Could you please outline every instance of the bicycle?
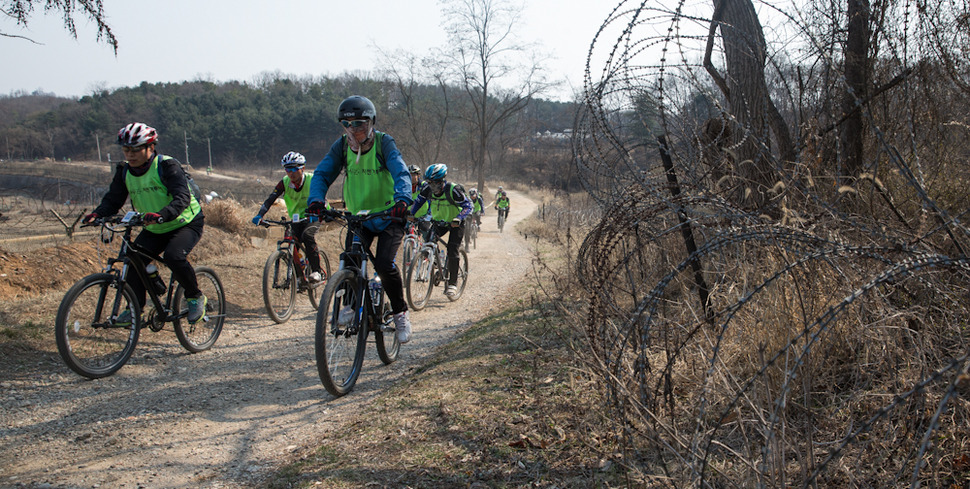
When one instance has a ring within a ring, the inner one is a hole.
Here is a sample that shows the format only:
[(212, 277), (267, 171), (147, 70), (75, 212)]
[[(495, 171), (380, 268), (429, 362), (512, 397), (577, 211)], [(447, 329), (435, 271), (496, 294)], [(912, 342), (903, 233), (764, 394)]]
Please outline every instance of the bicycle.
[[(188, 352), (195, 353), (209, 349), (217, 340), (222, 330), (226, 308), (225, 293), (220, 279), (214, 270), (205, 266), (196, 266), (195, 270), (200, 288), (208, 300), (203, 318), (193, 324), (183, 322), (188, 313), (183, 287), (170, 277), (167, 287), (157, 275), (151, 277), (145, 267), (152, 261), (162, 262), (160, 257), (138, 246), (132, 241), (131, 234), (135, 227), (144, 225), (142, 214), (132, 211), (122, 217), (114, 216), (97, 219), (81, 227), (102, 226), (102, 242), (109, 243), (115, 234), (121, 234), (122, 243), (117, 257), (108, 259), (103, 271), (84, 277), (69, 289), (60, 303), (55, 321), (55, 334), (58, 351), (65, 363), (75, 372), (90, 379), (106, 377), (118, 371), (130, 358), (138, 341), (140, 332), (146, 326), (154, 332), (161, 331), (166, 323), (172, 323), (178, 341)], [(132, 271), (144, 285), (152, 308), (146, 318), (142, 318), (142, 309), (130, 284)], [(128, 313), (129, 320), (119, 320), (124, 312)], [(120, 269), (113, 266), (120, 263)]]
[(400, 349), (390, 305), (386, 298), (380, 279), (376, 272), (368, 280), (368, 262), (372, 263), (376, 260), (370, 250), (364, 247), (360, 235), (363, 228), (363, 223), (371, 219), (389, 217), (389, 212), (355, 215), (347, 211), (327, 210), (320, 215), (344, 221), (348, 231), (352, 236), (352, 241), (345, 251), (341, 253), (338, 270), (330, 277), (321, 298), (321, 306), (317, 311), (315, 331), (315, 352), (319, 376), (327, 392), (337, 397), (343, 396), (352, 390), (361, 372), (368, 334), (373, 331), (378, 356), (384, 364), (390, 364), (397, 359)]
[(500, 234), (503, 232), (504, 226), (508, 212), (508, 208), (496, 208), (498, 211), (497, 223)]
[[(447, 244), (438, 236), (437, 229), (438, 225), (451, 225), (448, 221), (436, 221), (429, 232), (428, 240), (424, 242), (422, 246), (407, 272), (405, 283), (406, 294), (408, 302), (410, 308), (416, 311), (423, 309), (426, 305), (435, 286), (447, 281), (447, 258), (446, 254)], [(457, 301), (461, 296), (466, 286), (468, 275), (468, 259), (466, 251), (459, 248), (459, 263), (458, 278), (456, 283), (457, 291), (454, 296), (446, 296), (452, 302)]]
[(402, 271), (406, 271), (420, 247), (420, 233), (417, 221), (408, 220), (405, 225), (405, 236), (402, 242)]
[(477, 248), (477, 238), (480, 228), (475, 215), (471, 215), (466, 218), (466, 227), (464, 237), (464, 248), (466, 253), (470, 251), (470, 248)]
[(298, 220), (288, 220), (284, 217), (280, 220), (263, 219), (261, 223), (264, 227), (281, 226), (285, 228), (283, 238), (277, 242), (277, 249), (270, 254), (264, 266), (262, 284), (264, 304), (269, 315), (276, 323), (284, 323), (289, 319), (295, 308), (297, 293), (306, 292), (314, 310), (318, 309), (319, 295), (323, 290), (324, 285), (330, 274), (330, 264), (326, 253), (318, 251), (323, 280), (312, 284), (308, 277), (310, 272), (306, 252), (306, 248), (301, 239), (298, 245), (293, 232), (293, 225), (304, 221)]

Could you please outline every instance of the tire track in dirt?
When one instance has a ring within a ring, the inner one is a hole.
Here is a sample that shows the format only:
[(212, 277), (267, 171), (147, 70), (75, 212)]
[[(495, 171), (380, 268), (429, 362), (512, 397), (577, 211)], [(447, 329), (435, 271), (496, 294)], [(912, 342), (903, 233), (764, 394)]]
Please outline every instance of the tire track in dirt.
[[(275, 243), (248, 252), (205, 262), (219, 272), (226, 288), (231, 315), (217, 344), (210, 351), (192, 355), (180, 348), (170, 327), (159, 334), (144, 330), (132, 360), (112, 377), (89, 382), (68, 370), (56, 355), (0, 377), (0, 487), (123, 487), (127, 488), (248, 487), (265, 477), (288, 452), (311, 445), (398, 380), (410, 374), (468, 325), (499, 309), (531, 275), (531, 253), (522, 238), (513, 231), (515, 224), (533, 212), (535, 204), (519, 193), (509, 192), (513, 205), (504, 234), (497, 231), (495, 210), (487, 210), (477, 248), (470, 251), (470, 279), (463, 297), (455, 303), (448, 302), (439, 286), (426, 309), (412, 313), (413, 337), (394, 364), (383, 367), (371, 342), (363, 371), (354, 391), (341, 399), (328, 395), (318, 379), (313, 353), (314, 313), (305, 297), (299, 298), (297, 310), (288, 322), (277, 326), (263, 311), (259, 280), (264, 262)], [(327, 245), (339, 239), (335, 230), (317, 239)]]

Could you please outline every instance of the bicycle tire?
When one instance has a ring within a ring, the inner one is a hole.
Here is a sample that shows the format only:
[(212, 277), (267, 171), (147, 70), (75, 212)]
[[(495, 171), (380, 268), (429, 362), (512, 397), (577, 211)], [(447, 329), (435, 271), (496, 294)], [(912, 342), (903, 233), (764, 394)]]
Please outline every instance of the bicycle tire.
[(330, 265), (328, 257), (325, 252), (318, 251), (321, 273), (323, 276), (323, 280), (315, 284), (311, 283), (307, 284), (306, 289), (311, 305), (315, 311), (318, 309), (320, 298), (330, 277), (331, 273)]
[(471, 237), (472, 247), (473, 249), (477, 249), (477, 238), (479, 229), (478, 225), (473, 223), (471, 227)]
[(408, 235), (404, 240), (402, 244), (402, 268), (405, 272), (409, 269), (412, 262), (419, 249), (419, 244), (417, 239), (413, 236)]
[(378, 356), (385, 365), (393, 363), (398, 357), (400, 349), (400, 343), (397, 336), (393, 321), (393, 315), (388, 301), (384, 299), (380, 314), (380, 320), (377, 324), (373, 325), (374, 335)]
[(265, 307), (270, 317), (277, 323), (285, 323), (292, 314), (295, 307), (297, 286), (293, 264), (292, 254), (286, 250), (275, 250), (269, 256), (264, 267), (262, 289)]
[(505, 221), (505, 217), (503, 212), (499, 211), (498, 222), (498, 228), (500, 233), (504, 232), (503, 231)]
[(432, 248), (423, 248), (418, 254), (408, 270), (406, 280), (406, 290), (407, 300), (410, 308), (416, 311), (422, 310), (426, 305), (431, 294), (434, 284), (434, 276), (437, 265), (434, 256), (434, 252)]
[[(71, 370), (89, 379), (102, 378), (113, 374), (128, 362), (137, 344), (141, 327), (141, 309), (130, 285), (126, 284), (119, 290), (116, 279), (112, 274), (100, 273), (84, 277), (69, 289), (60, 303), (55, 321), (55, 334), (58, 353)], [(133, 320), (128, 327), (112, 327), (104, 317), (110, 316), (115, 298), (119, 300), (119, 316), (124, 309), (129, 311)]]
[[(359, 287), (359, 280), (355, 271), (344, 269), (334, 274), (328, 282), (322, 296), (321, 307), (317, 309), (314, 342), (318, 374), (326, 390), (335, 397), (343, 396), (352, 390), (361, 372), (366, 345), (367, 331), (366, 314), (360, 314), (363, 289)], [(337, 320), (344, 306), (351, 306), (355, 312), (352, 319), (347, 327), (341, 327)]]
[(468, 272), (468, 254), (463, 250), (458, 250), (459, 254), (459, 275), (456, 283), (457, 291), (453, 296), (448, 297), (451, 302), (457, 301), (462, 295), (467, 284)]
[[(181, 315), (173, 323), (174, 330), (180, 344), (191, 353), (196, 353), (207, 350), (214, 345), (221, 333), (226, 315), (226, 306), (225, 293), (221, 280), (213, 269), (205, 266), (196, 266), (195, 272), (199, 288), (206, 297), (206, 306), (203, 318), (193, 324), (188, 322), (188, 318)], [(173, 310), (187, 313), (187, 301), (185, 311), (181, 310), (184, 297), (184, 289), (180, 284), (176, 289), (173, 301)]]

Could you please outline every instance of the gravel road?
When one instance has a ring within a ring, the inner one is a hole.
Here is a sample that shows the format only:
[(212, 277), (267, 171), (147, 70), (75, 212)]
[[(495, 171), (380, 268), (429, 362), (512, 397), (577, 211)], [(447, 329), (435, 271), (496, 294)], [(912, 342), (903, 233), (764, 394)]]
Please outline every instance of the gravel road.
[[(192, 355), (181, 348), (169, 326), (159, 334), (144, 330), (132, 360), (114, 376), (90, 382), (70, 371), (55, 354), (15, 375), (6, 372), (0, 379), (0, 488), (118, 488), (251, 487), (274, 469), (281, 458), (301, 446), (314, 446), (319, 438), (395, 382), (411, 374), (439, 348), (472, 323), (499, 309), (531, 275), (531, 253), (522, 238), (510, 229), (536, 208), (525, 196), (510, 191), (513, 207), (504, 233), (498, 233), (493, 209), (486, 214), (477, 248), (470, 252), (470, 282), (460, 301), (450, 304), (438, 287), (427, 309), (412, 313), (413, 339), (403, 347), (398, 362), (383, 367), (370, 343), (363, 371), (354, 391), (341, 399), (330, 396), (319, 381), (313, 356), (313, 312), (305, 296), (300, 298), (294, 318), (279, 326), (263, 311), (259, 281), (264, 262), (275, 243), (241, 254), (205, 262), (219, 272), (225, 284), (231, 314), (218, 343), (209, 351)], [(317, 240), (337, 240), (335, 231)]]

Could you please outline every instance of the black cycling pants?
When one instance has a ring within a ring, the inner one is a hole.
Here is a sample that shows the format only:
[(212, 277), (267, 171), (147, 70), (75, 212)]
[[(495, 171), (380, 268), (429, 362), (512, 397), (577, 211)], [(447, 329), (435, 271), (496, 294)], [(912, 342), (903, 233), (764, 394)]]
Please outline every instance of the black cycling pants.
[[(156, 255), (161, 254), (165, 265), (172, 271), (175, 279), (185, 290), (185, 297), (190, 298), (196, 298), (202, 294), (198, 286), (194, 269), (187, 259), (187, 256), (201, 238), (204, 226), (204, 216), (200, 212), (193, 221), (186, 225), (166, 233), (157, 234), (143, 229), (135, 239), (134, 243)], [(139, 280), (130, 280), (129, 283), (133, 288), (140, 305), (144, 306), (146, 302), (146, 293), (144, 284)], [(138, 276), (132, 273), (128, 276)]]
[(294, 237), (298, 243), (302, 243), (306, 249), (307, 259), (312, 271), (317, 272), (322, 272), (320, 265), (320, 260), (318, 246), (315, 240), (314, 232), (305, 233), (310, 221), (301, 221), (292, 224), (292, 232)]
[[(377, 249), (374, 257), (376, 261), (373, 265), (380, 277), (386, 294), (391, 306), (392, 313), (396, 314), (408, 310), (404, 296), (403, 277), (395, 263), (395, 259), (404, 236), (405, 230), (403, 223), (397, 222), (391, 222), (381, 233), (375, 233), (363, 228), (361, 239), (364, 247), (369, 249), (375, 237), (377, 238)], [(345, 249), (349, 249), (352, 243), (353, 234), (348, 232), (345, 244)]]
[(449, 224), (445, 225), (436, 224), (436, 234), (441, 238), (446, 234), (450, 235), (447, 242), (447, 267), (449, 272), (448, 281), (448, 285), (457, 285), (459, 262), (459, 250), (464, 236), (465, 222), (463, 221), (458, 227), (453, 227)]

